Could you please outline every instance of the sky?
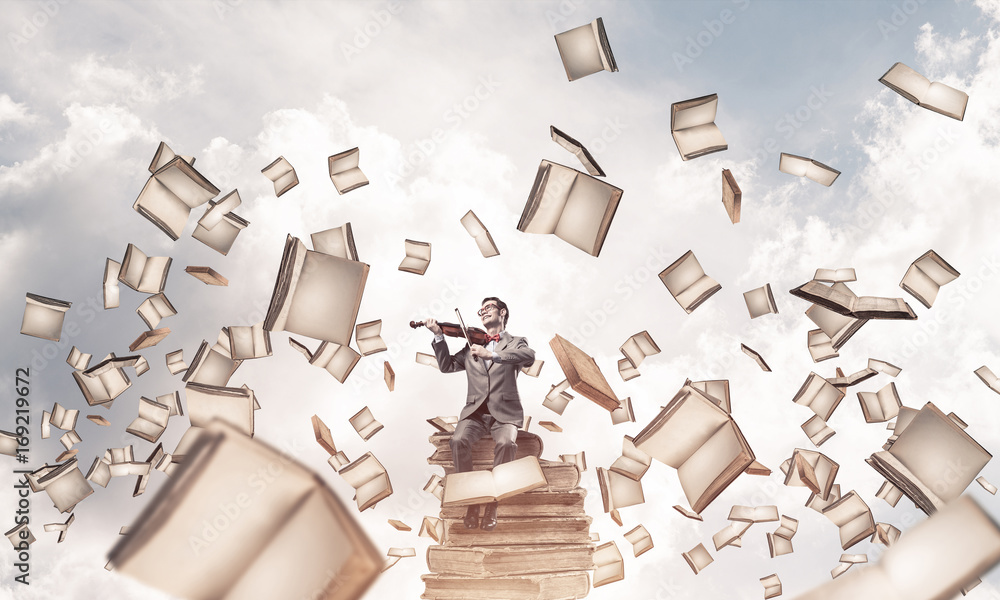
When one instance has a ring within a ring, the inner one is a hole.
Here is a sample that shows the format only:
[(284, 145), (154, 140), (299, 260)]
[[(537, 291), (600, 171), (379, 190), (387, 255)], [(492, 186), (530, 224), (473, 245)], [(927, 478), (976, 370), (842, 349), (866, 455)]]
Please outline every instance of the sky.
[[(760, 598), (760, 578), (777, 572), (790, 599), (828, 580), (841, 552), (836, 526), (804, 505), (809, 491), (784, 485), (778, 466), (797, 448), (815, 449), (798, 426), (813, 414), (791, 400), (809, 373), (855, 372), (874, 357), (903, 367), (897, 379), (882, 375), (852, 389), (829, 423), (838, 433), (819, 449), (840, 464), (838, 483), (861, 494), (876, 518), (905, 530), (926, 518), (905, 498), (894, 508), (874, 496), (883, 480), (863, 461), (887, 439), (883, 424), (865, 425), (854, 391), (875, 391), (894, 380), (904, 405), (919, 408), (929, 401), (969, 422), (968, 433), (991, 452), (1000, 446), (999, 400), (972, 372), (983, 364), (1000, 373), (1000, 322), (993, 318), (1000, 279), (994, 168), (1000, 158), (1000, 4), (994, 1), (786, 2), (257, 2), (233, 0), (125, 3), (47, 1), (6, 2), (0, 21), (0, 256), (0, 300), (1, 430), (13, 430), (15, 369), (30, 367), (30, 468), (52, 463), (63, 448), (56, 438), (40, 439), (38, 421), (56, 403), (81, 410), (79, 461), (84, 470), (108, 448), (130, 444), (144, 458), (154, 445), (126, 433), (140, 399), (184, 388), (165, 368), (164, 354), (181, 348), (188, 361), (202, 340), (214, 341), (223, 326), (259, 323), (267, 310), (285, 240), (351, 222), (360, 259), (371, 267), (357, 322), (381, 319), (388, 351), (364, 357), (344, 384), (304, 362), (281, 331), (272, 335), (273, 357), (244, 362), (229, 384), (251, 386), (263, 408), (256, 413), (255, 438), (286, 450), (319, 475), (353, 512), (353, 490), (326, 463), (326, 452), (313, 441), (309, 418), (319, 414), (348, 458), (372, 452), (389, 471), (395, 493), (356, 517), (377, 548), (414, 547), (417, 552), (381, 575), (365, 598), (419, 597), (428, 539), (389, 528), (386, 519), (401, 519), (416, 530), (423, 516), (438, 514), (437, 500), (421, 491), (431, 474), (428, 418), (460, 411), (466, 379), (415, 364), (415, 352), (430, 352), (431, 333), (407, 327), (409, 320), (452, 320), (457, 306), (469, 322), (485, 296), (498, 296), (510, 305), (509, 332), (525, 337), (544, 364), (539, 378), (519, 377), (519, 393), (547, 459), (586, 450), (589, 468), (582, 475), (592, 529), (624, 554), (626, 579), (591, 591), (589, 598)], [(741, 476), (693, 522), (669, 508), (685, 501), (674, 470), (656, 461), (642, 480), (646, 503), (622, 509), (622, 529), (603, 512), (595, 471), (620, 455), (622, 436), (639, 433), (688, 379), (729, 379), (734, 418), (771, 477)], [(154, 589), (103, 568), (120, 528), (136, 517), (168, 479), (156, 471), (144, 496), (131, 497), (133, 481), (114, 480), (81, 503), (63, 544), (41, 525), (65, 520), (42, 493), (31, 496), (31, 586), (17, 584), (14, 553), (0, 551), (0, 598), (161, 598)], [(132, 312), (145, 296), (122, 287), (121, 308), (105, 311), (100, 304), (105, 259), (121, 260), (129, 242), (151, 255), (174, 258), (165, 293), (176, 308), (169, 338), (144, 352), (152, 368), (108, 409), (87, 407), (64, 360), (73, 345), (95, 356), (123, 353), (145, 326)], [(553, 236), (521, 233), (516, 227), (541, 159), (583, 168), (548, 136), (550, 124), (583, 142), (623, 194), (599, 258), (591, 256)], [(224, 194), (238, 188), (243, 204), (235, 212), (250, 222), (226, 257), (190, 238), (201, 208), (174, 242), (130, 207), (149, 176), (146, 168), (160, 140), (184, 156)], [(806, 347), (807, 303), (787, 293), (822, 268), (855, 267), (857, 295), (905, 297), (919, 319), (867, 323), (833, 360), (813, 364)], [(637, 422), (613, 426), (603, 409), (577, 393), (562, 416), (540, 406), (547, 391), (564, 378), (548, 343), (558, 333), (594, 357), (618, 397), (632, 399)], [(793, 554), (770, 559), (762, 525), (751, 527), (741, 549), (711, 547), (711, 538), (737, 505), (774, 505), (800, 522)], [(670, 104), (712, 93), (720, 95), (717, 122), (729, 149), (683, 162), (670, 136)], [(568, 82), (552, 36), (602, 17), (619, 69)], [(897, 61), (970, 95), (962, 122), (915, 106), (877, 81)], [(683, 312), (656, 275), (689, 249), (723, 289), (690, 314)], [(909, 264), (932, 248), (960, 272), (928, 310), (898, 287)], [(73, 302), (59, 343), (18, 334), (26, 292)], [(357, 146), (369, 185), (340, 196), (329, 182), (325, 157)], [(624, 340), (645, 329), (663, 350), (640, 365), (641, 376), (625, 383), (615, 370)], [(830, 188), (777, 171), (780, 151), (810, 157), (843, 172)], [(432, 243), (432, 261), (424, 276), (397, 271), (406, 238)], [(260, 170), (281, 155), (296, 168), (300, 184), (279, 198)], [(484, 259), (458, 220), (472, 209), (495, 239), (501, 255)], [(742, 222), (732, 225), (721, 202), (720, 171), (729, 168), (743, 191)], [(750, 320), (741, 294), (770, 283), (779, 312)], [(346, 420), (366, 405), (385, 428), (366, 443)], [(209, 265), (229, 279), (229, 287), (207, 287), (181, 271), (188, 265)], [(14, 462), (0, 474), (0, 515), (16, 508)], [(622, 534), (641, 522), (656, 546), (636, 559)], [(696, 576), (680, 556), (703, 542), (716, 561)], [(174, 417), (160, 441), (171, 451), (185, 432), (187, 417)], [(998, 500), (974, 484), (967, 492), (998, 519)], [(741, 342), (760, 352), (774, 371), (766, 374), (739, 350)], [(849, 550), (875, 559), (883, 550), (866, 540)], [(985, 597), (1000, 586), (995, 572), (970, 597)], [(384, 360), (397, 372), (394, 392), (382, 383)], [(105, 429), (83, 419), (97, 413), (112, 421)], [(541, 430), (538, 420), (555, 420), (564, 432)], [(981, 474), (1000, 483), (995, 460)]]

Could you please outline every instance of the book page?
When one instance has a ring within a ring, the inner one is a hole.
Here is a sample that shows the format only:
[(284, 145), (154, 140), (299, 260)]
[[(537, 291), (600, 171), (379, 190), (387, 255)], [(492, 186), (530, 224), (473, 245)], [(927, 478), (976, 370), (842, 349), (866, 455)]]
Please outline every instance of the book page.
[(736, 432), (735, 422), (727, 421), (678, 468), (678, 475), (681, 485), (689, 504), (697, 511), (708, 502), (707, 496), (716, 494), (725, 488), (713, 489), (716, 482), (736, 466), (736, 474), (741, 473), (754, 458), (748, 454)]
[(709, 96), (676, 103), (672, 105), (671, 131), (675, 133), (681, 130), (707, 125), (713, 125), (716, 117), (718, 102), (718, 96), (713, 94)]
[(522, 230), (527, 233), (551, 234), (555, 232), (563, 211), (579, 172), (562, 165), (543, 160), (538, 170), (541, 176), (545, 170), (543, 187), (536, 192), (541, 198), (529, 198), (529, 204), (534, 204), (530, 217)]
[(594, 33), (592, 25), (589, 23), (555, 35), (555, 39), (559, 53), (569, 81), (575, 80), (605, 69), (597, 39)]
[(729, 416), (712, 402), (694, 393), (682, 391), (635, 438), (635, 446), (644, 453), (672, 467), (679, 469), (721, 426), (729, 421)]
[(154, 173), (153, 178), (159, 181), (166, 188), (189, 209), (203, 205), (216, 196), (220, 190), (213, 185), (192, 166), (179, 157), (175, 157), (165, 166)]
[(494, 486), (497, 492), (496, 497), (501, 499), (540, 487), (546, 486), (547, 482), (536, 457), (532, 456), (528, 456), (494, 467), (493, 472)]
[(671, 134), (682, 156), (687, 157), (704, 152), (710, 149), (727, 146), (727, 143), (720, 129), (712, 122), (683, 129), (676, 130)]
[(495, 499), (497, 492), (492, 471), (483, 470), (449, 474), (445, 477), (444, 494), (441, 505), (454, 505), (477, 504)]
[(928, 79), (903, 63), (897, 62), (878, 80), (914, 103), (921, 103), (931, 84)]
[[(605, 216), (612, 207), (616, 207), (621, 194), (620, 190), (586, 174), (575, 172), (575, 182), (570, 190), (558, 221), (553, 230), (554, 234), (572, 245), (590, 254), (594, 254), (595, 244), (607, 234), (604, 228)], [(550, 176), (549, 186), (554, 184)]]
[(291, 295), (287, 318), (281, 329), (316, 339), (348, 346), (354, 333), (357, 314), (368, 273), (368, 265), (312, 251), (307, 251), (298, 280)]

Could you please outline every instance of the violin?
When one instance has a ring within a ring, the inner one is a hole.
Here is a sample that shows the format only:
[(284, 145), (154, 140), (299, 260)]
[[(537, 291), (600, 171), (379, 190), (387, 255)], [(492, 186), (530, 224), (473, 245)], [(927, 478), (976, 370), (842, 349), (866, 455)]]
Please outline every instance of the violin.
[[(482, 329), (474, 327), (468, 327), (464, 330), (468, 332), (468, 341), (474, 344), (485, 346), (488, 342), (487, 332)], [(466, 338), (461, 325), (453, 323), (442, 322), (438, 321), (437, 324), (442, 330), (443, 335), (451, 337)], [(415, 329), (426, 325), (422, 322), (410, 321), (409, 326)]]

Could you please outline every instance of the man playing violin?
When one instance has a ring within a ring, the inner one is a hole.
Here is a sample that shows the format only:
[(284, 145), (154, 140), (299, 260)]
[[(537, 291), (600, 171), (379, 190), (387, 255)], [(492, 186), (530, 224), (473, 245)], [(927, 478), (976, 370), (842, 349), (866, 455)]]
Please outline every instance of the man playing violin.
[[(484, 298), (478, 314), (489, 337), (485, 345), (474, 344), (468, 345), (454, 355), (450, 354), (441, 328), (435, 319), (427, 319), (423, 323), (436, 335), (432, 344), (441, 372), (448, 373), (465, 370), (468, 380), (468, 392), (466, 402), (450, 442), (456, 472), (467, 472), (473, 469), (472, 446), (489, 431), (494, 443), (494, 466), (514, 460), (517, 448), (516, 441), (517, 430), (523, 425), (523, 412), (516, 384), (516, 377), (521, 367), (534, 363), (534, 352), (523, 337), (515, 337), (504, 331), (510, 311), (504, 302), (495, 297)], [(464, 521), (465, 527), (471, 529), (478, 527), (489, 532), (496, 527), (497, 502), (486, 503), (480, 526), (478, 505), (469, 505)]]

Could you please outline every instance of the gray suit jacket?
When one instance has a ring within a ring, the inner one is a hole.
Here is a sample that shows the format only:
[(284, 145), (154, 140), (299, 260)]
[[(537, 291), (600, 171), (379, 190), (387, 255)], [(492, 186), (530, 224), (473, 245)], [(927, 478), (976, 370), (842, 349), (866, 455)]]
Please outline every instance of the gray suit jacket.
[(488, 371), (483, 360), (474, 361), (470, 356), (468, 344), (455, 355), (450, 355), (446, 340), (432, 343), (440, 370), (444, 373), (448, 373), (465, 370), (468, 378), (468, 391), (466, 403), (460, 414), (460, 419), (464, 419), (473, 414), (485, 401), (490, 412), (497, 421), (514, 424), (519, 428), (523, 426), (523, 412), (516, 384), (516, 379), (521, 367), (531, 365), (534, 361), (535, 352), (529, 347), (525, 338), (512, 336), (504, 331), (494, 350), (500, 359), (493, 361)]

